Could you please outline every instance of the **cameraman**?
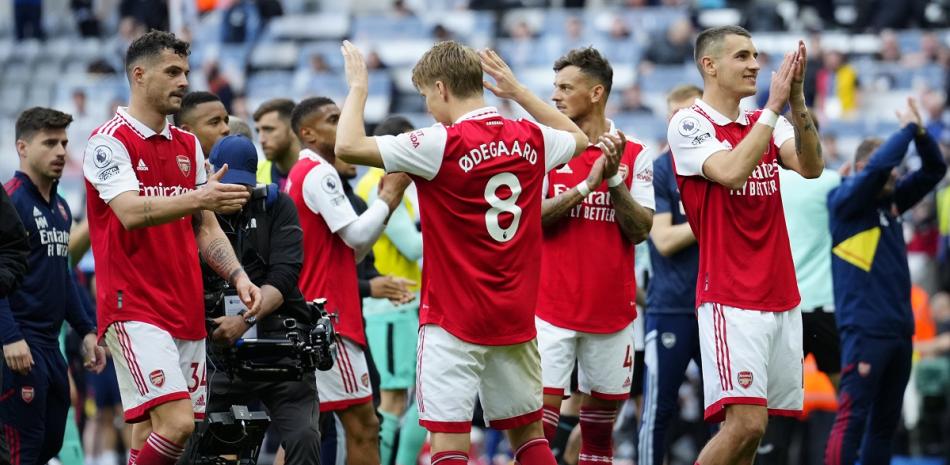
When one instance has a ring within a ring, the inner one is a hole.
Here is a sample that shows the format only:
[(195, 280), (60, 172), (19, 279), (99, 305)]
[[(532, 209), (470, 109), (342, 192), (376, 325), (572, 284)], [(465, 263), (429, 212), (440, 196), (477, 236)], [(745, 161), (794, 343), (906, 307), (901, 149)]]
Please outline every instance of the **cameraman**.
[(276, 184), (256, 186), (257, 154), (253, 143), (245, 137), (235, 135), (221, 138), (211, 150), (210, 162), (219, 169), (226, 164), (229, 168), (220, 182), (245, 185), (252, 192), (251, 199), (240, 212), (230, 215), (218, 215), (218, 220), (252, 282), (260, 286), (263, 298), (261, 309), (256, 319), (246, 319), (241, 315), (225, 316), (220, 297), (224, 283), (206, 268), (204, 273), (206, 299), (215, 302), (207, 311), (215, 326), (210, 332), (215, 348), (208, 353), (218, 370), (209, 370), (209, 389), (208, 412), (225, 411), (232, 405), (261, 400), (281, 437), (288, 464), (319, 464), (318, 401), (314, 371), (306, 369), (300, 381), (250, 381), (230, 377), (222, 369), (221, 346), (232, 346), (247, 330), (256, 325), (257, 337), (264, 339), (286, 339), (288, 331), (285, 326), (292, 318), (301, 332), (308, 333), (315, 321), (297, 285), (302, 259), (302, 232), (294, 204), (286, 194), (277, 192)]

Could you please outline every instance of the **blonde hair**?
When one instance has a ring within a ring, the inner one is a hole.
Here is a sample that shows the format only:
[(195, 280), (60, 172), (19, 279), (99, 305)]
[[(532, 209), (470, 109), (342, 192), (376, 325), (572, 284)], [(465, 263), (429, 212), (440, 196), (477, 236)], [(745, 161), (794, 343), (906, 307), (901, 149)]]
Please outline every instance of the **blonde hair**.
[(690, 84), (683, 84), (685, 85), (680, 85), (672, 89), (667, 96), (667, 103), (683, 101), (691, 97), (702, 97), (702, 90), (697, 86)]
[(483, 93), (483, 73), (479, 56), (473, 49), (453, 41), (445, 41), (435, 45), (421, 57), (412, 70), (412, 82), (417, 89), (441, 81), (455, 97), (464, 98)]

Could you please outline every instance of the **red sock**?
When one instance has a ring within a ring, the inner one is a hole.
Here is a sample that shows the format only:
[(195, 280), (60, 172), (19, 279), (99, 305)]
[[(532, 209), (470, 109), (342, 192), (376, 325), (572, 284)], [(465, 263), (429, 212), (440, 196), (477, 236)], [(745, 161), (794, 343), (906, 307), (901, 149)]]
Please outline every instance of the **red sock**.
[(547, 440), (543, 438), (537, 438), (528, 441), (521, 446), (515, 453), (515, 458), (516, 462), (522, 465), (557, 465)]
[(616, 413), (616, 409), (603, 409), (582, 407), (580, 411), (581, 439), (581, 446), (578, 465), (598, 465), (609, 464), (613, 463), (612, 450), (612, 432)]
[(467, 465), (469, 457), (466, 453), (459, 451), (444, 451), (433, 454), (430, 459), (431, 465)]
[(139, 449), (130, 448), (129, 452), (129, 456), (128, 460), (127, 465), (135, 465), (137, 457), (140, 451)]
[(153, 431), (149, 436), (139, 453), (136, 460), (135, 465), (174, 465), (181, 456), (183, 452), (183, 447), (167, 439)]
[(545, 437), (549, 443), (553, 441), (556, 434), (559, 422), (559, 411), (556, 407), (545, 404), (543, 406), (543, 416), (542, 423)]

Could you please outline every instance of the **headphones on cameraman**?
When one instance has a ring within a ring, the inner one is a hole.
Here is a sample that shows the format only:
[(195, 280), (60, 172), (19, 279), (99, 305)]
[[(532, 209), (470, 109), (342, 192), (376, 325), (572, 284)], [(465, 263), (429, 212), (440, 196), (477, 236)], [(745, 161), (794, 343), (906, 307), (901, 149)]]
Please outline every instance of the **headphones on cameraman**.
[(271, 208), (277, 200), (279, 191), (278, 187), (276, 183), (272, 183), (268, 184), (257, 184), (252, 191), (251, 198), (252, 201), (264, 198), (264, 203), (265, 211)]

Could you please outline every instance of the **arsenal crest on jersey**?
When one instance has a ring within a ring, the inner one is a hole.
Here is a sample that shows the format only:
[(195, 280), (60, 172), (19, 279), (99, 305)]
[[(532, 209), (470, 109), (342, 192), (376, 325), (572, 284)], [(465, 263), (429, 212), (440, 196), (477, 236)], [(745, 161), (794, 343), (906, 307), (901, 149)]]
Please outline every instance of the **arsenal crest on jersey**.
[(743, 388), (747, 388), (752, 385), (753, 379), (753, 375), (751, 371), (740, 371), (737, 376), (738, 382)]
[(177, 155), (176, 159), (178, 167), (184, 176), (189, 176), (191, 169), (191, 160), (187, 156), (183, 155)]
[(28, 404), (32, 402), (34, 398), (35, 394), (34, 387), (30, 386), (23, 386), (21, 389), (21, 397), (24, 402)]
[(155, 386), (159, 388), (164, 384), (165, 380), (165, 376), (162, 370), (158, 369), (151, 372), (149, 376), (151, 383)]

